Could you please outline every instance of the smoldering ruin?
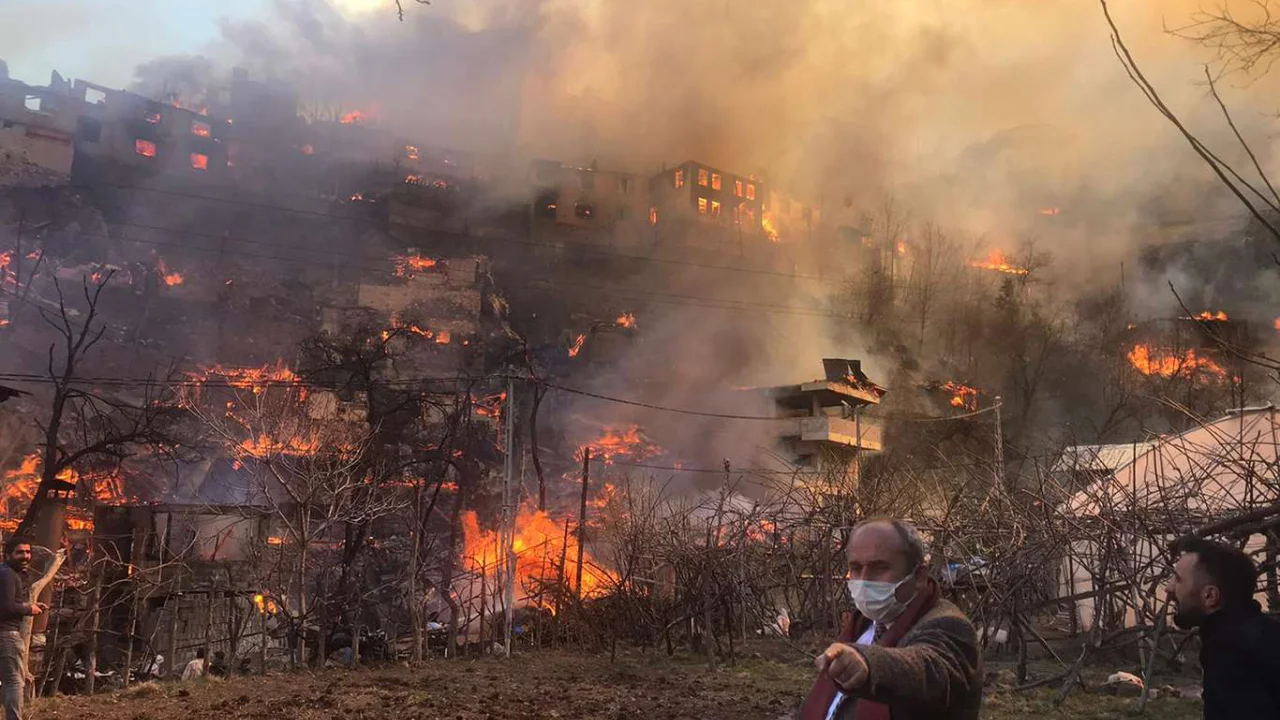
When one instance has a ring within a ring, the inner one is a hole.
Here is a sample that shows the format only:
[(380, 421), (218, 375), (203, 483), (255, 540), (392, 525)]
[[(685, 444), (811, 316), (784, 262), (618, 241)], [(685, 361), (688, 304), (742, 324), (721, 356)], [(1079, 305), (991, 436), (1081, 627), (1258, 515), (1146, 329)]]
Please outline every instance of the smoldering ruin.
[[(344, 4), (277, 2), (268, 20), (223, 20), (217, 42), (139, 64), (128, 88), (52, 73), (48, 83), (21, 82), (0, 65), (0, 416), (1, 528), (68, 552), (43, 597), (60, 611), (35, 624), (33, 653), (41, 693), (95, 691), (94, 684), (176, 674), (202, 649), (260, 668), (570, 647), (616, 650), (620, 643), (731, 659), (749, 637), (831, 632), (844, 608), (841, 544), (857, 519), (889, 514), (914, 518), (928, 533), (932, 563), (976, 620), (1013, 640), (1025, 684), (1028, 656), (1162, 654), (1158, 586), (1170, 539), (1191, 531), (1232, 538), (1266, 561), (1261, 597), (1278, 608), (1275, 377), (1280, 331), (1272, 211), (1250, 215), (1146, 105), (1114, 57), (1096, 7), (1051, 8), (1058, 32), (1034, 49), (1020, 33), (1023, 9), (972, 2), (943, 16), (921, 1), (872, 12), (820, 0), (757, 3), (728, 14), (664, 1), (617, 9), (487, 1), (467, 10), (421, 5), (353, 15)], [(1193, 9), (1139, 4), (1119, 16), (1150, 76), (1165, 82), (1202, 59), (1203, 47), (1162, 33), (1156, 16)], [(1168, 98), (1211, 144), (1228, 137), (1196, 90), (1168, 81)], [(1228, 101), (1253, 111), (1271, 78), (1221, 90)], [(1264, 118), (1240, 114), (1240, 133), (1263, 138)], [(1257, 144), (1259, 173), (1271, 169), (1271, 147)]]

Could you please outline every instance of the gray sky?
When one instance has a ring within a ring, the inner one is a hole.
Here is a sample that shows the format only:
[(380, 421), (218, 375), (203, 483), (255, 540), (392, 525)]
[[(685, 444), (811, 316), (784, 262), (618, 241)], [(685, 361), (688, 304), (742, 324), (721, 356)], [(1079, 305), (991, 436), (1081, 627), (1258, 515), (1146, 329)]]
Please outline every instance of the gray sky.
[[(198, 54), (219, 35), (218, 20), (224, 17), (244, 19), (267, 15), (272, 0), (0, 0), (0, 58), (7, 62), (12, 76), (33, 84), (46, 84), (51, 71), (57, 69), (64, 77), (77, 77), (114, 88), (128, 85), (139, 62), (161, 55)], [(338, 0), (334, 4), (352, 13), (373, 10), (384, 0)]]

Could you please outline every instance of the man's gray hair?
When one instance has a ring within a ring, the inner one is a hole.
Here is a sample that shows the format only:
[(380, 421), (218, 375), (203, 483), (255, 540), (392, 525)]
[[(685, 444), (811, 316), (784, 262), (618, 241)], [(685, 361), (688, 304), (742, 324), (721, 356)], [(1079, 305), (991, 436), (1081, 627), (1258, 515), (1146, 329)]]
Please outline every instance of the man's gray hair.
[(906, 520), (886, 517), (866, 519), (854, 526), (850, 534), (850, 538), (860, 529), (865, 526), (875, 524), (886, 524), (891, 526), (897, 533), (902, 541), (903, 551), (911, 568), (916, 568), (924, 563), (926, 555), (923, 539), (914, 524)]

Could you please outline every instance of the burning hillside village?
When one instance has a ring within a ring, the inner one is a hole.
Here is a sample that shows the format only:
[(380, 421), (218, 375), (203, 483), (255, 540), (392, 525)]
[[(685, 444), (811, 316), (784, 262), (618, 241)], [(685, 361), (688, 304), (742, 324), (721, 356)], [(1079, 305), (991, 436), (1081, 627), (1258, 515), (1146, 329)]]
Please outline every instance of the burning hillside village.
[[(94, 693), (202, 672), (262, 675), (294, 669), (545, 653), (681, 655), (732, 665), (769, 643), (791, 661), (820, 652), (850, 615), (845, 547), (861, 520), (900, 516), (919, 527), (940, 590), (973, 619), (1000, 686), (1083, 693), (1082, 667), (1128, 670), (1147, 698), (1185, 656), (1162, 605), (1170, 541), (1188, 533), (1236, 542), (1263, 565), (1257, 598), (1280, 611), (1276, 394), (1280, 352), (1280, 202), (1268, 184), (1209, 170), (1145, 103), (1112, 54), (1078, 61), (1099, 97), (1123, 98), (1124, 123), (1079, 110), (1077, 97), (1010, 70), (1004, 92), (1045, 96), (994, 121), (947, 83), (959, 67), (1004, 68), (956, 29), (909, 53), (893, 39), (920, 25), (903, 9), (871, 44), (888, 54), (849, 77), (825, 68), (823, 51), (844, 46), (791, 17), (847, 28), (818, 0), (785, 11), (772, 2), (728, 23), (750, 48), (720, 40), (697, 9), (687, 27), (620, 41), (613, 9), (568, 19), (549, 7), (468, 12), (409, 0), (399, 3), (279, 3), (272, 21), (225, 20), (208, 54), (147, 55), (125, 82), (41, 70), (49, 81), (22, 80), (0, 60), (0, 536), (32, 545), (31, 600), (47, 608), (26, 629), (34, 696)], [(1120, 16), (1157, 78), (1178, 64), (1143, 7)], [(689, 76), (713, 49), (759, 76), (758, 94), (737, 88)], [(909, 79), (961, 109), (945, 124), (894, 85)], [(1065, 28), (1106, 30), (1109, 14), (1057, 9)], [(776, 707), (735, 717), (781, 717), (801, 706), (803, 686)], [(1079, 50), (1056, 43), (1036, 61), (1056, 68)], [(818, 89), (827, 81), (869, 98), (850, 104)], [(1273, 154), (1260, 138), (1255, 170), (1265, 179)], [(785, 58), (809, 31), (819, 33), (813, 52)], [(437, 67), (423, 68), (413, 48), (429, 40)], [(687, 37), (709, 38), (682, 61), (674, 60)], [(644, 72), (603, 59), (609, 45)], [(647, 72), (678, 76), (659, 94)], [(636, 12), (659, 23), (666, 0)], [(1108, 148), (1085, 140), (1105, 125)]]

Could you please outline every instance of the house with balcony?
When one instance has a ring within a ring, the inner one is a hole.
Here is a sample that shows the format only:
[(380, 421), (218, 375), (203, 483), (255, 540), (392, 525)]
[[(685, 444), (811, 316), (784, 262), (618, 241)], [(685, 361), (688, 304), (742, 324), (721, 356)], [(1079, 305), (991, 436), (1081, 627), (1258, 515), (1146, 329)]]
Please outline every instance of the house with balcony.
[(865, 416), (865, 410), (880, 403), (886, 391), (868, 378), (862, 371), (860, 361), (851, 359), (823, 359), (824, 377), (807, 382), (770, 388), (768, 392), (774, 403), (778, 417), (775, 430), (780, 443), (795, 466), (814, 473), (843, 475), (856, 470), (862, 453), (883, 450), (883, 427), (879, 422)]

